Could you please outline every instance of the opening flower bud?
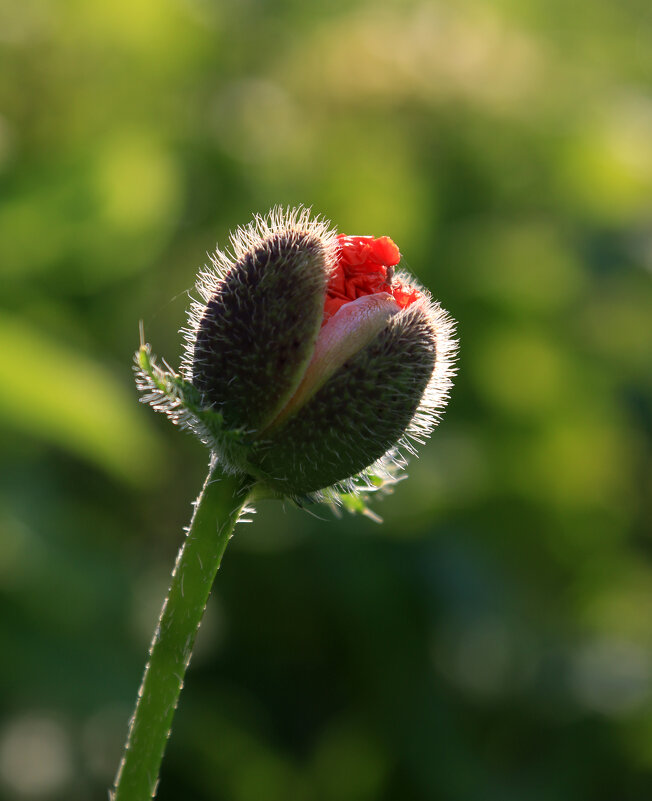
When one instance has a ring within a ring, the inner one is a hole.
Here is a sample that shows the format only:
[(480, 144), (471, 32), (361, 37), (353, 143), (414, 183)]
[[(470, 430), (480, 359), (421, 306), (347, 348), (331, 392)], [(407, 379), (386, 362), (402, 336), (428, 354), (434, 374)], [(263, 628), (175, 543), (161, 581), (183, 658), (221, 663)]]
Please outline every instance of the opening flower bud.
[[(231, 236), (231, 253), (216, 252), (211, 267), (200, 275), (198, 289), (203, 302), (192, 304), (181, 381), (188, 387), (162, 404), (151, 379), (141, 384), (152, 391), (155, 406), (196, 431), (229, 470), (249, 472), (271, 490), (296, 497), (362, 479), (371, 471), (383, 473), (430, 433), (446, 403), (456, 345), (451, 318), (406, 273), (394, 271), (401, 259), (397, 246), (387, 237), (339, 236), (322, 220), (311, 218), (306, 210), (274, 211)], [(192, 404), (185, 400), (195, 392)]]

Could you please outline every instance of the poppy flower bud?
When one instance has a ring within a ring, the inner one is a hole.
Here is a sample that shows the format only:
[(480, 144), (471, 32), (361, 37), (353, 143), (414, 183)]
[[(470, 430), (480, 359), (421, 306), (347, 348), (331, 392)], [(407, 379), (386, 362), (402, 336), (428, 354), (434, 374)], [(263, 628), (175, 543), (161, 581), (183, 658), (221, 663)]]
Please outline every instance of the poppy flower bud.
[(187, 346), (180, 376), (161, 371), (150, 358), (147, 345), (138, 354), (141, 388), (151, 391), (146, 399), (175, 420), (193, 429), (230, 471), (250, 473), (273, 492), (298, 497), (335, 485), (351, 488), (375, 474), (389, 475), (393, 466), (403, 463), (401, 454), (429, 435), (446, 403), (455, 351), (452, 319), (405, 272), (394, 272), (402, 257), (389, 237), (338, 236), (327, 224), (301, 209), (286, 213), (277, 209), (231, 236), (231, 253), (216, 252), (211, 267), (200, 275), (197, 287), (203, 301), (193, 304), (186, 336)]

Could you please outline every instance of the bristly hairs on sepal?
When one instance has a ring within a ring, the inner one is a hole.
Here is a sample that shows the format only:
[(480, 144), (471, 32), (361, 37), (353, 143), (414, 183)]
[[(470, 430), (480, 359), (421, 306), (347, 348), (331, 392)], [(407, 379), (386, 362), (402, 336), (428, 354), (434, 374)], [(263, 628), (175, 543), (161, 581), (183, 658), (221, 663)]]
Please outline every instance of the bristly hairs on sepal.
[(414, 304), (420, 304), (426, 313), (436, 335), (436, 360), (432, 376), (425, 389), (420, 402), (403, 436), (399, 441), (397, 447), (405, 450), (411, 455), (417, 455), (413, 442), (421, 445), (428, 439), (439, 422), (448, 402), (453, 378), (457, 372), (456, 364), (459, 345), (459, 340), (455, 338), (456, 330), (455, 322), (448, 312), (441, 307), (440, 303), (432, 300), (431, 292), (418, 284), (411, 276), (402, 273), (397, 273), (399, 280), (410, 280), (413, 286), (418, 289), (423, 298)]
[(216, 249), (214, 253), (207, 254), (211, 265), (205, 265), (198, 275), (195, 288), (201, 300), (191, 298), (187, 323), (181, 330), (184, 341), (184, 350), (179, 371), (183, 377), (191, 382), (193, 375), (193, 366), (197, 333), (207, 304), (217, 291), (221, 282), (236, 263), (250, 252), (263, 246), (274, 236), (280, 233), (292, 236), (308, 233), (319, 239), (324, 249), (326, 266), (334, 265), (337, 248), (337, 232), (326, 218), (319, 215), (311, 216), (312, 207), (300, 205), (296, 208), (279, 206), (274, 207), (265, 215), (255, 214), (248, 225), (239, 227), (229, 234), (229, 246), (224, 250)]

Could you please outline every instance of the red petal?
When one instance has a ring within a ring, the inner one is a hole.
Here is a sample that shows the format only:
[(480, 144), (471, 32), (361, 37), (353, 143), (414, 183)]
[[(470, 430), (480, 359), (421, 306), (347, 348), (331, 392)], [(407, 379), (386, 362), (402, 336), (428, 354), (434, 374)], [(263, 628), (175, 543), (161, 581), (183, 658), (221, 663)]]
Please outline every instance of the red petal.
[(401, 258), (399, 249), (389, 237), (357, 236), (339, 235), (338, 240), (339, 244), (338, 261), (328, 284), (324, 312), (324, 323), (346, 303), (367, 295), (386, 292), (392, 295), (400, 307), (404, 308), (419, 297), (418, 291), (408, 287), (404, 287), (394, 279), (387, 280), (387, 268), (397, 265)]
[(400, 262), (400, 251), (393, 241), (388, 236), (384, 236), (374, 241), (373, 246), (374, 254), (383, 265), (388, 266), (394, 266)]

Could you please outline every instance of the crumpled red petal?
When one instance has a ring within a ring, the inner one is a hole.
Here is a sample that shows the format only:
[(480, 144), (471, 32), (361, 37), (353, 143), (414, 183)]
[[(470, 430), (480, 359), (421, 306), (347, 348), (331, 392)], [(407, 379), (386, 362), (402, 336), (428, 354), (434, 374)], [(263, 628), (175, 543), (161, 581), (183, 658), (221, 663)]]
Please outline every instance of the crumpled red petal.
[(401, 257), (399, 249), (389, 237), (357, 236), (339, 235), (338, 240), (339, 247), (337, 264), (327, 286), (323, 323), (327, 322), (344, 304), (366, 295), (384, 292), (391, 294), (401, 308), (405, 308), (419, 297), (419, 291), (409, 286), (404, 286), (394, 278), (392, 268), (399, 263)]

